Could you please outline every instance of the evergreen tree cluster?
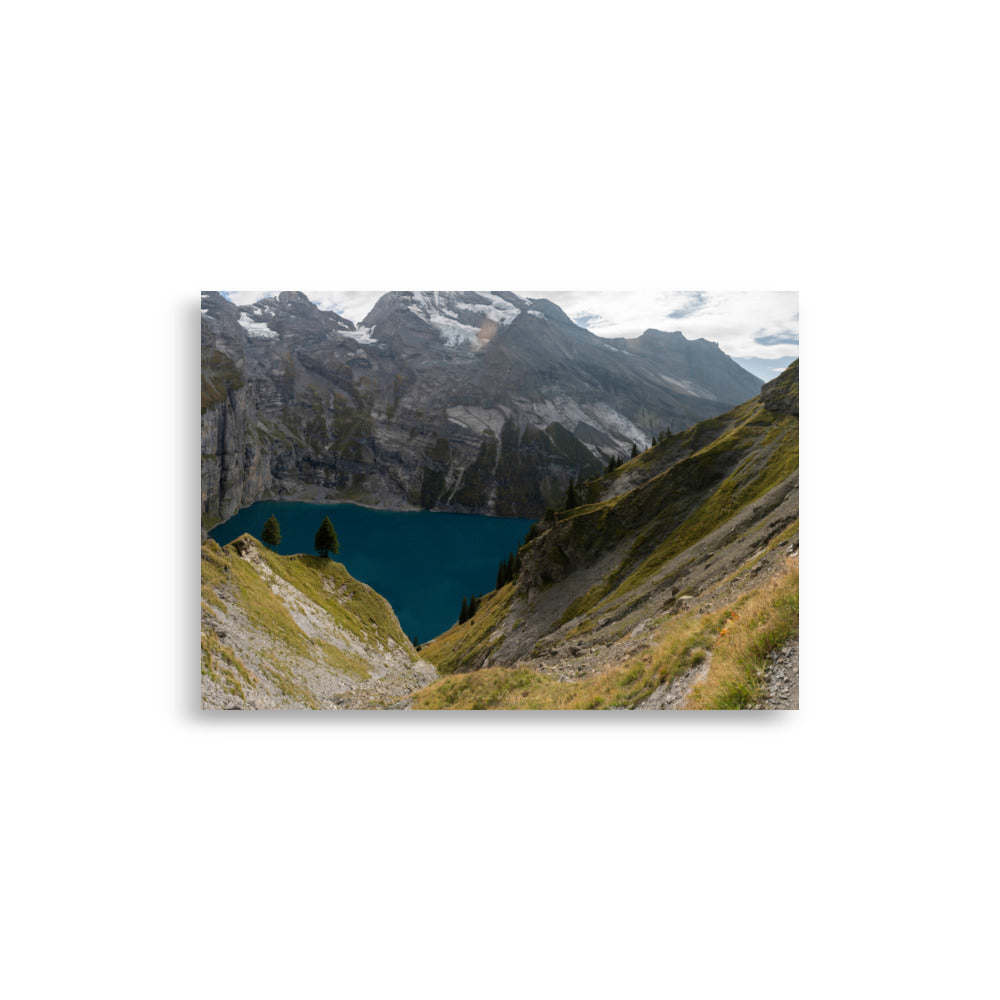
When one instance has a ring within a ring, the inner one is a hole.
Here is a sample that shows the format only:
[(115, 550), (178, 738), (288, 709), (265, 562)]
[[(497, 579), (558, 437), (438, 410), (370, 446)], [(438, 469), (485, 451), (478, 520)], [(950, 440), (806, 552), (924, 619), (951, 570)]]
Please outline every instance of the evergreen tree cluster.
[(481, 599), (474, 594), (468, 599), (463, 596), (459, 619), (459, 624), (463, 624), (467, 621), (472, 619), (479, 608)]
[(498, 569), (496, 585), (497, 590), (515, 579), (521, 564), (520, 555), (519, 550), (516, 554), (512, 552), (500, 565)]

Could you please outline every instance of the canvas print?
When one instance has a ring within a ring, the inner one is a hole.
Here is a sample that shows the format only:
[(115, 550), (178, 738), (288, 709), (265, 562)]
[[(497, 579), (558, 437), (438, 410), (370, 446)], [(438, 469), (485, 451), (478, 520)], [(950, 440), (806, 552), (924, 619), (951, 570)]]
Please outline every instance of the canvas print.
[(777, 710), (798, 708), (798, 295), (794, 292), (396, 292), (208, 291), (201, 295), (201, 701), (203, 709), (312, 710)]

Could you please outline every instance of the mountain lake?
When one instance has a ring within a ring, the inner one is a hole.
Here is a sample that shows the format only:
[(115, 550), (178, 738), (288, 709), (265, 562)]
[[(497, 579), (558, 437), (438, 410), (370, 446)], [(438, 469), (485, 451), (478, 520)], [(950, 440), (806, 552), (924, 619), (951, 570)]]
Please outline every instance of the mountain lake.
[(406, 635), (424, 644), (457, 623), (462, 598), (494, 590), (499, 564), (518, 549), (533, 522), (529, 520), (424, 511), (404, 512), (371, 509), (345, 503), (328, 505), (261, 501), (243, 510), (208, 532), (209, 537), (224, 546), (246, 532), (260, 540), (266, 518), (273, 514), (280, 524), (281, 542), (276, 548), (280, 554), (315, 553), (314, 537), (324, 517), (329, 516), (338, 537), (339, 551), (335, 557), (353, 577), (367, 584), (389, 601)]

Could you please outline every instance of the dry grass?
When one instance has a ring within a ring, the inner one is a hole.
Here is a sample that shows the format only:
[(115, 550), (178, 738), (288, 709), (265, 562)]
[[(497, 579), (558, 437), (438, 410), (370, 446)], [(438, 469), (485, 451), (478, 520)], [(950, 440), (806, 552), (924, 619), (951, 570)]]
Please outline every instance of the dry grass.
[(695, 687), (685, 707), (693, 709), (743, 709), (759, 703), (763, 695), (763, 678), (768, 656), (798, 634), (798, 566), (789, 566), (786, 571), (740, 602), (738, 609), (730, 613), (714, 644), (711, 666), (706, 679)]
[(634, 707), (663, 683), (670, 681), (703, 660), (719, 626), (719, 616), (690, 616), (672, 619), (658, 643), (638, 655), (630, 657), (600, 673), (583, 678), (563, 681), (528, 667), (492, 667), (442, 678), (418, 693), (414, 699), (414, 709), (585, 710)]
[(792, 567), (729, 607), (711, 614), (669, 617), (655, 645), (599, 673), (584, 678), (563, 680), (527, 666), (486, 668), (444, 677), (415, 694), (413, 705), (416, 709), (501, 710), (584, 710), (635, 707), (659, 687), (676, 679), (712, 655), (708, 677), (694, 689), (686, 707), (700, 709), (740, 709), (752, 706), (762, 695), (762, 678), (768, 655), (798, 633), (798, 567)]
[(217, 636), (212, 631), (203, 631), (201, 638), (202, 661), (201, 672), (231, 693), (245, 700), (249, 689), (257, 688), (258, 679), (242, 662), (231, 648), (221, 643)]

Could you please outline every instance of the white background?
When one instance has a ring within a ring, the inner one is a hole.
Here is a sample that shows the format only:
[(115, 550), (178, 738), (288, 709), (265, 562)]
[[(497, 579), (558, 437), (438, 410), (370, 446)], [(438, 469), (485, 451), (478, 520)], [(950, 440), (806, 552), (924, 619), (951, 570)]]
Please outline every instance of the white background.
[[(987, 5), (706, 3), (678, 8), (635, 3), (375, 4), (54, 5), (8, 15), (4, 45), (5, 441), (2, 983), (11, 997), (923, 997), (996, 995), (996, 609), (997, 186), (995, 25)], [(802, 294), (802, 709), (796, 714), (497, 716), (199, 714), (197, 709), (198, 292), (201, 288), (530, 287), (796, 289)]]

